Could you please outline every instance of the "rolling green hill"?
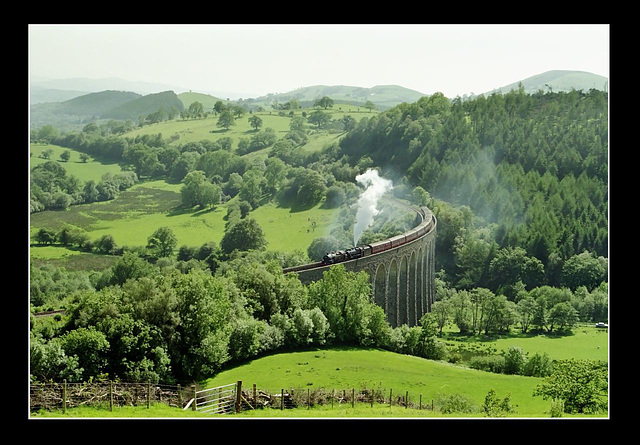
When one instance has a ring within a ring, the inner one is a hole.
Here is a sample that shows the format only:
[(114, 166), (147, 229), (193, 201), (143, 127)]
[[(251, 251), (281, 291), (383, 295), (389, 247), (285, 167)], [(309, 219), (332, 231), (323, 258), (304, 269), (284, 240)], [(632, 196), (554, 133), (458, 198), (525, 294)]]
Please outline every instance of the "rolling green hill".
[(102, 114), (102, 117), (124, 120), (128, 119), (135, 120), (141, 116), (146, 116), (159, 110), (163, 109), (167, 111), (173, 107), (179, 111), (184, 109), (183, 103), (173, 91), (164, 92), (146, 95), (119, 105)]
[(226, 100), (207, 94), (194, 92), (189, 92), (185, 92), (178, 94), (178, 97), (182, 103), (185, 109), (189, 107), (193, 102), (199, 102), (203, 104), (205, 111), (211, 111), (217, 101), (222, 101), (227, 104)]
[(98, 116), (103, 116), (108, 113), (113, 109), (140, 98), (139, 94), (130, 92), (116, 91), (106, 91), (86, 94), (61, 103), (60, 106), (60, 111), (66, 114)]
[(109, 90), (100, 92), (87, 94), (62, 102), (40, 103), (32, 104), (30, 111), (30, 122), (31, 128), (38, 128), (44, 125), (52, 125), (62, 131), (79, 130), (88, 122), (94, 122), (101, 119), (136, 120), (141, 116), (146, 116), (161, 109), (168, 111), (173, 107), (179, 111), (184, 109), (183, 103), (173, 91), (169, 91), (142, 96), (138, 93)]
[(595, 89), (603, 91), (607, 88), (608, 78), (591, 73), (582, 71), (560, 70), (552, 70), (525, 79), (493, 90), (484, 95), (489, 95), (494, 92), (498, 92), (507, 93), (512, 90), (517, 90), (521, 82), (526, 94), (534, 94), (540, 90), (547, 92), (550, 90), (556, 92), (563, 91), (567, 92), (573, 89), (587, 91), (591, 89)]
[(317, 85), (300, 88), (286, 93), (270, 94), (259, 98), (244, 100), (245, 104), (266, 107), (275, 102), (283, 103), (293, 99), (297, 100), (303, 107), (311, 106), (316, 99), (327, 96), (337, 102), (355, 105), (361, 105), (370, 100), (381, 110), (387, 109), (404, 102), (411, 103), (426, 95), (410, 89), (395, 85), (385, 85), (368, 88), (354, 86), (334, 85), (336, 86)]
[(512, 403), (517, 406), (515, 417), (548, 417), (549, 402), (533, 396), (534, 389), (543, 379), (531, 377), (490, 373), (456, 366), (450, 364), (382, 350), (345, 347), (341, 348), (321, 348), (306, 351), (269, 355), (223, 371), (207, 381), (205, 387), (210, 388), (235, 382), (241, 380), (246, 387), (256, 384), (257, 388), (273, 393), (279, 393), (281, 389), (316, 390), (320, 388), (331, 391), (372, 388), (389, 396), (389, 391), (404, 396), (407, 392), (411, 401), (418, 401), (421, 395), (425, 401), (437, 400), (440, 396), (458, 394), (468, 397), (478, 407), (482, 406), (485, 396), (493, 388), (500, 397), (510, 394)]

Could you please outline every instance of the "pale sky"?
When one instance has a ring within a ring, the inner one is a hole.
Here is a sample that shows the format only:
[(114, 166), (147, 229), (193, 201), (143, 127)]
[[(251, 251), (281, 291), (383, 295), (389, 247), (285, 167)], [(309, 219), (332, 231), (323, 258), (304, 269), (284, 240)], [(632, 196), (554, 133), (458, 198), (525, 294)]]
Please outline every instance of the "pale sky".
[(429, 94), (439, 91), (450, 97), (472, 93), (479, 94), (551, 70), (580, 70), (609, 77), (609, 25), (365, 25), (292, 25), (288, 24), (250, 25), (219, 24), (215, 25), (29, 25), (29, 72), (31, 76), (51, 78), (95, 78), (116, 77), (128, 80), (160, 83), (195, 91), (224, 91), (250, 93), (252, 97), (285, 92), (312, 85), (344, 85), (366, 87), (394, 84)]

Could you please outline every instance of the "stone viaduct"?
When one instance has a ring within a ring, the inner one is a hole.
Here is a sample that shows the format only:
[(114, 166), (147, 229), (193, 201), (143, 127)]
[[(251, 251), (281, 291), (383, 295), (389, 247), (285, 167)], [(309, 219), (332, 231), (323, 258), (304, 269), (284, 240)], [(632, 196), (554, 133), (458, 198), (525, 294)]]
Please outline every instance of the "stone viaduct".
[[(426, 206), (419, 209), (411, 207), (422, 217), (423, 221), (429, 222), (426, 233), (411, 241), (378, 253), (338, 263), (344, 265), (347, 271), (358, 272), (364, 270), (368, 272), (371, 279), (372, 301), (382, 307), (391, 326), (395, 327), (405, 324), (411, 327), (418, 325), (422, 316), (431, 310), (435, 292), (435, 260), (436, 218)], [(321, 279), (325, 270), (333, 265), (314, 264), (285, 269), (285, 273), (297, 272), (301, 281), (306, 284)], [(409, 235), (413, 229), (403, 235)]]

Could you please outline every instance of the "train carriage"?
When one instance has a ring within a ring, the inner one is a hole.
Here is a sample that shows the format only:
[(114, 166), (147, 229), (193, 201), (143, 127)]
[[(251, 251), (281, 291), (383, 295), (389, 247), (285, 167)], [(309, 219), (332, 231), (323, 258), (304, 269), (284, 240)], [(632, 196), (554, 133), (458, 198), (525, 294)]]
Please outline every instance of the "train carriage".
[(374, 254), (387, 250), (391, 248), (391, 241), (389, 240), (386, 240), (374, 243), (373, 243), (369, 245), (371, 249), (371, 253)]
[(420, 209), (414, 208), (422, 220), (416, 227), (400, 235), (381, 241), (361, 246), (354, 247), (344, 250), (339, 250), (327, 253), (320, 262), (285, 269), (285, 272), (300, 271), (351, 260), (383, 252), (387, 250), (392, 249), (413, 241), (428, 233), (435, 226), (435, 219), (432, 212), (426, 207), (421, 207)]
[(389, 240), (391, 243), (391, 248), (393, 248), (401, 245), (406, 243), (406, 236), (403, 234), (390, 238)]

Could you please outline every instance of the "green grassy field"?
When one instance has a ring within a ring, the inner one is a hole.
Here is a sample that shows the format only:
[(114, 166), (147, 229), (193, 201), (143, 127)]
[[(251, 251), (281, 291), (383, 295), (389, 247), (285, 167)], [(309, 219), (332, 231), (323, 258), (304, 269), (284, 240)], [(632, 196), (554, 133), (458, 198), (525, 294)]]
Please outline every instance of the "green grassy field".
[(541, 353), (545, 352), (553, 359), (559, 359), (565, 357), (571, 357), (576, 359), (597, 360), (607, 361), (608, 357), (608, 332), (605, 330), (597, 329), (591, 326), (574, 327), (573, 334), (565, 337), (558, 337), (539, 335), (531, 338), (524, 342), (520, 339), (516, 338), (508, 338), (496, 340), (496, 347), (500, 350), (505, 350), (512, 345), (521, 347), (531, 355), (537, 353)]
[(263, 230), (268, 241), (267, 250), (291, 252), (297, 249), (305, 251), (314, 238), (328, 235), (330, 229), (338, 214), (338, 209), (325, 209), (319, 204), (305, 211), (293, 212), (289, 209), (280, 207), (273, 203), (269, 203), (251, 212), (250, 216), (256, 219)]
[[(123, 137), (134, 138), (139, 135), (156, 134), (161, 133), (166, 140), (172, 140), (171, 144), (175, 145), (204, 140), (217, 140), (224, 137), (230, 137), (235, 148), (240, 138), (249, 138), (256, 132), (249, 124), (249, 117), (254, 115), (260, 117), (263, 122), (261, 129), (272, 128), (276, 133), (278, 138), (282, 138), (290, 129), (291, 118), (288, 114), (281, 116), (276, 111), (248, 114), (236, 120), (235, 125), (227, 129), (217, 127), (218, 118), (214, 115), (203, 119), (185, 120), (174, 120), (145, 126), (126, 133)], [(364, 108), (346, 104), (337, 104), (331, 109), (323, 110), (330, 114), (332, 119), (339, 119), (348, 114), (358, 121), (363, 117), (370, 117), (377, 114)], [(319, 131), (310, 125), (309, 142), (301, 148), (306, 151), (319, 149), (339, 136), (341, 134), (324, 131)], [(295, 115), (300, 116), (303, 110), (310, 114), (314, 109), (296, 110)]]
[[(75, 150), (69, 149), (54, 145), (30, 144), (30, 168), (49, 161), (55, 161), (62, 165), (68, 174), (77, 177), (82, 183), (91, 180), (99, 182), (102, 176), (107, 173), (116, 174), (122, 170), (118, 164), (105, 164), (97, 161), (91, 158), (85, 163), (80, 158), (81, 153)], [(63, 163), (60, 159), (60, 155), (65, 151), (69, 151), (71, 154), (69, 161)], [(44, 159), (39, 156), (46, 150), (53, 150), (50, 159)]]
[[(394, 396), (403, 396), (408, 393), (409, 400), (416, 405), (421, 397), (423, 406), (429, 406), (442, 396), (458, 394), (467, 397), (477, 408), (477, 412), (441, 414), (438, 410), (408, 408), (377, 403), (372, 407), (367, 403), (356, 404), (354, 409), (350, 404), (340, 404), (289, 409), (282, 411), (278, 409), (248, 410), (232, 417), (304, 417), (331, 418), (444, 417), (484, 417), (481, 407), (488, 392), (493, 389), (501, 400), (508, 395), (515, 410), (509, 417), (522, 418), (550, 418), (550, 401), (533, 395), (534, 388), (544, 380), (540, 378), (490, 373), (467, 368), (463, 366), (375, 349), (350, 347), (314, 348), (302, 351), (276, 354), (260, 357), (226, 369), (204, 382), (204, 387), (209, 388), (242, 381), (245, 389), (256, 385), (258, 389), (274, 394), (284, 389), (298, 391), (323, 389), (329, 391), (372, 389), (383, 393), (387, 399), (391, 391)], [(151, 408), (141, 407), (120, 407), (111, 412), (105, 407), (72, 408), (65, 415), (60, 411), (34, 413), (32, 417), (157, 417), (161, 418), (182, 417), (204, 417), (202, 413), (171, 408), (161, 404), (152, 404)], [(582, 358), (581, 345), (588, 350), (593, 344), (593, 337), (606, 346), (607, 332), (584, 326), (576, 329), (576, 335), (554, 338), (555, 346), (548, 351), (555, 358)], [(519, 338), (517, 344), (527, 351), (532, 351), (544, 346), (539, 337)], [(497, 339), (490, 343), (497, 348), (504, 347), (504, 339)], [(601, 347), (605, 355), (601, 358), (607, 360), (608, 348)], [(568, 415), (564, 417), (587, 417), (583, 415)], [(606, 412), (593, 417), (607, 417)]]
[(533, 389), (542, 380), (537, 378), (489, 373), (464, 368), (445, 363), (375, 349), (333, 348), (273, 355), (254, 360), (248, 363), (220, 373), (206, 382), (206, 387), (215, 387), (241, 380), (250, 387), (255, 383), (258, 388), (274, 393), (291, 388), (338, 390), (373, 388), (388, 394), (391, 389), (397, 395), (403, 395), (408, 391), (410, 400), (418, 401), (421, 393), (424, 401), (435, 399), (440, 395), (463, 394), (473, 400), (477, 406), (481, 406), (488, 391), (493, 388), (501, 399), (510, 394), (514, 405), (518, 406), (517, 415), (521, 417), (532, 417), (545, 416), (550, 404), (538, 397), (532, 397)]
[(489, 339), (482, 337), (471, 338), (466, 336), (461, 337), (461, 341), (452, 340), (457, 334), (445, 333), (445, 341), (451, 345), (460, 344), (474, 344), (489, 345), (496, 349), (496, 354), (505, 351), (512, 346), (520, 347), (530, 356), (537, 353), (547, 353), (551, 359), (561, 359), (569, 357), (575, 359), (598, 360), (607, 361), (609, 349), (608, 341), (608, 331), (604, 329), (596, 329), (593, 324), (583, 323), (574, 328), (570, 334), (548, 335), (524, 335), (513, 332), (508, 336), (501, 336)]
[[(66, 226), (85, 230), (93, 241), (106, 234), (112, 235), (119, 246), (145, 246), (148, 238), (157, 228), (165, 226), (171, 228), (178, 240), (178, 245), (199, 246), (209, 241), (220, 242), (224, 234), (226, 205), (218, 205), (214, 209), (196, 210), (180, 209), (180, 184), (169, 184), (163, 181), (151, 181), (137, 184), (124, 192), (117, 198), (111, 201), (71, 206), (67, 211), (47, 211), (31, 214), (31, 234), (35, 234), (40, 228), (59, 230)], [(251, 212), (249, 216), (256, 219), (262, 228), (268, 241), (267, 250), (289, 252), (306, 249), (314, 238), (325, 235), (334, 219), (337, 211), (322, 208), (321, 203), (306, 211), (297, 212), (269, 203)], [(65, 248), (31, 246), (32, 258), (60, 258), (74, 253)]]
[[(173, 230), (180, 245), (199, 246), (206, 242), (212, 241), (219, 243), (224, 233), (226, 206), (222, 205), (202, 211), (179, 209), (181, 184), (170, 184), (163, 181), (148, 181), (137, 185), (121, 193), (117, 199), (111, 201), (72, 206), (65, 211), (45, 211), (30, 215), (30, 227), (32, 236), (40, 227), (59, 231), (65, 226), (86, 231), (93, 241), (106, 234), (112, 235), (119, 246), (145, 246), (149, 237), (158, 227), (167, 226)], [(327, 234), (336, 212), (319, 206), (300, 212), (294, 212), (271, 203), (260, 207), (251, 213), (264, 230), (268, 243), (267, 250), (290, 252), (296, 250), (305, 251), (314, 238)], [(149, 125), (125, 134), (124, 137), (134, 138), (139, 135), (161, 133), (166, 140), (173, 139), (174, 144), (231, 137), (235, 148), (240, 138), (249, 138), (255, 131), (250, 127), (247, 116), (236, 120), (236, 125), (227, 130), (216, 127), (217, 117), (193, 120), (178, 120)], [(50, 159), (61, 163), (68, 172), (82, 181), (99, 180), (106, 173), (119, 173), (120, 167), (116, 164), (102, 164), (91, 159), (87, 163), (80, 162), (80, 153), (72, 149), (70, 162), (60, 162), (59, 155), (67, 149), (58, 146), (33, 144), (30, 148), (31, 154), (31, 166), (47, 161), (39, 157), (45, 149), (54, 150)], [(300, 149), (308, 152), (319, 150), (327, 145), (338, 141), (342, 133), (310, 129), (308, 143)], [(291, 118), (274, 112), (255, 113), (263, 120), (263, 128), (273, 128), (280, 139), (288, 132)], [(31, 246), (31, 258), (42, 260), (65, 260), (78, 253), (62, 248)], [(334, 120), (350, 113), (356, 120), (376, 114), (363, 108), (345, 104), (337, 104), (328, 111)], [(265, 158), (269, 151), (265, 149), (244, 156)]]

